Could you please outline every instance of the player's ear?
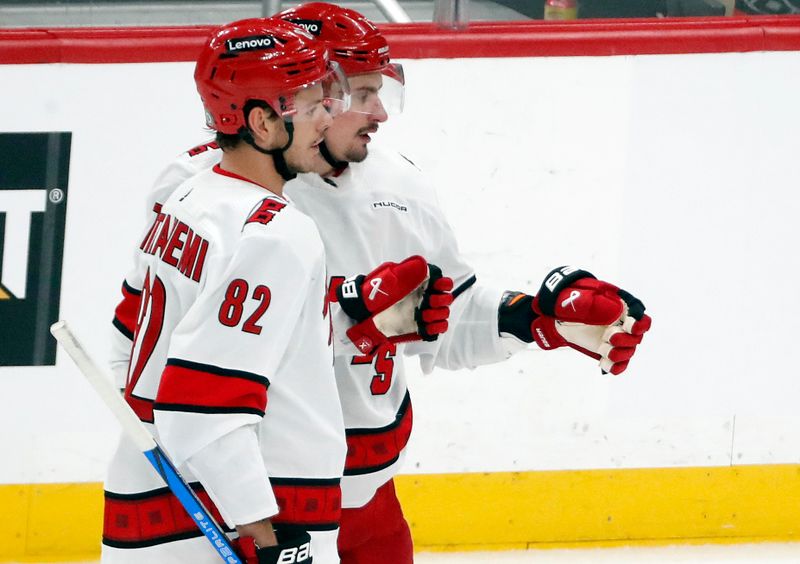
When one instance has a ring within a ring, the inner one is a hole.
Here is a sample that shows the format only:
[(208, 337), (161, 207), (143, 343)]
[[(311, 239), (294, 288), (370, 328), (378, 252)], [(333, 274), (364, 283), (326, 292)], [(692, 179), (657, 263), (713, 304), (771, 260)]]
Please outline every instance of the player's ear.
[(269, 149), (282, 146), (286, 143), (286, 131), (282, 121), (272, 109), (268, 107), (255, 107), (248, 113), (248, 127), (255, 141), (262, 147)]

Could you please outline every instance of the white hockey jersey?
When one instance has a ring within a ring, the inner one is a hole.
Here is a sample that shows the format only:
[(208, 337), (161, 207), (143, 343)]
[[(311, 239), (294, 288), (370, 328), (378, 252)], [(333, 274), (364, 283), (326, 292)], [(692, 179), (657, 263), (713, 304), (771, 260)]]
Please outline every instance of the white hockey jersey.
[[(503, 338), (498, 335), (497, 314), (502, 291), (478, 286), (473, 270), (461, 257), (455, 237), (440, 209), (433, 189), (415, 165), (398, 153), (372, 146), (368, 157), (363, 163), (352, 163), (337, 176), (325, 180), (314, 174), (304, 174), (285, 185), (285, 192), (294, 204), (315, 221), (325, 245), (328, 281), (370, 271), (383, 262), (402, 260), (413, 254), (420, 254), (454, 280), (456, 298), (452, 306), (448, 332), (436, 341), (383, 347), (370, 357), (362, 355), (346, 342), (343, 316), (334, 315), (336, 381), (342, 403), (348, 448), (345, 473), (342, 483), (343, 508), (361, 507), (369, 501), (379, 487), (390, 480), (399, 471), (412, 426), (412, 408), (404, 370), (405, 355), (418, 356), (425, 373), (437, 366), (446, 369), (470, 368), (506, 359), (521, 347), (515, 339)], [(163, 172), (150, 201), (169, 191), (167, 185), (182, 175), (213, 166), (221, 158), (220, 151), (207, 144), (183, 154)]]
[[(205, 502), (212, 501), (229, 527), (271, 517), (274, 525), (298, 527), (310, 531), (315, 562), (337, 563), (336, 534), (341, 506), (340, 484), (346, 449), (340, 402), (334, 380), (324, 249), (314, 222), (284, 199), (215, 165), (174, 188), (164, 203), (154, 205), (155, 216), (138, 249), (137, 267), (125, 284), (140, 306), (121, 305), (115, 325), (135, 334), (125, 397), (143, 421), (153, 424), (153, 431), (188, 480), (200, 479), (193, 485)], [(113, 460), (107, 481), (103, 561), (214, 562), (218, 557), (168, 492), (144, 459), (124, 438)], [(138, 324), (125, 315), (136, 308), (140, 311)]]

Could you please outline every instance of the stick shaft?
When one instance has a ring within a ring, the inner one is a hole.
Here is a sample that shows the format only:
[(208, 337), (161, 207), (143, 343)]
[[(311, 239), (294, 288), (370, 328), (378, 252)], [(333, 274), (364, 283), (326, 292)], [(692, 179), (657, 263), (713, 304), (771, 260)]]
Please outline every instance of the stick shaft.
[(201, 531), (207, 538), (222, 559), (229, 564), (238, 564), (242, 563), (232, 548), (228, 538), (182, 477), (174, 465), (117, 390), (88, 354), (63, 319), (51, 326), (51, 333), (71, 357), (83, 375), (120, 423), (123, 430), (134, 442), (165, 482)]
[(160, 447), (156, 446), (153, 450), (143, 453), (168, 486), (200, 530), (205, 536), (223, 560), (229, 564), (243, 564), (231, 546), (229, 540), (218, 524), (183, 478), (175, 466)]

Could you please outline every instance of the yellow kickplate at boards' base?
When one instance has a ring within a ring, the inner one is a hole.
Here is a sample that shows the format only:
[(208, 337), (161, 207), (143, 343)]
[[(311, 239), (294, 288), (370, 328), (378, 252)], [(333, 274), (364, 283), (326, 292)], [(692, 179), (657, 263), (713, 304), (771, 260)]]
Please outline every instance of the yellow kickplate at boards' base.
[(755, 540), (800, 540), (800, 465), (760, 465), (731, 467), (678, 468), (419, 475), (398, 476), (397, 489), (414, 537), (416, 548), (489, 549), (502, 549), (527, 547), (604, 545), (667, 541), (677, 543), (694, 539), (705, 539), (711, 542), (734, 542), (740, 538)]
[[(397, 489), (418, 550), (496, 550), (532, 548), (675, 544), (688, 542), (723, 543), (800, 540), (800, 465), (762, 465), (729, 467), (637, 469), (412, 475), (397, 476)], [(91, 560), (99, 558), (102, 529), (103, 491), (101, 483), (0, 485), (0, 561), (50, 561)]]
[(102, 529), (103, 492), (102, 483), (72, 483), (68, 484), (40, 484), (0, 485), (0, 561), (65, 561), (82, 559), (89, 560), (99, 558)]

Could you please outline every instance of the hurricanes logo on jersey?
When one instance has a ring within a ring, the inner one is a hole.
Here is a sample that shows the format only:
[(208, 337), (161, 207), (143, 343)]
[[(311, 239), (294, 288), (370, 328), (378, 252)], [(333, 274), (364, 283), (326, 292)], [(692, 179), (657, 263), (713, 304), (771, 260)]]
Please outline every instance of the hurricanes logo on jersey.
[(0, 327), (0, 366), (54, 365), (55, 361), (55, 343), (50, 337), (48, 327), (58, 319), (62, 262), (71, 133), (0, 133), (0, 318), (4, 320)]

